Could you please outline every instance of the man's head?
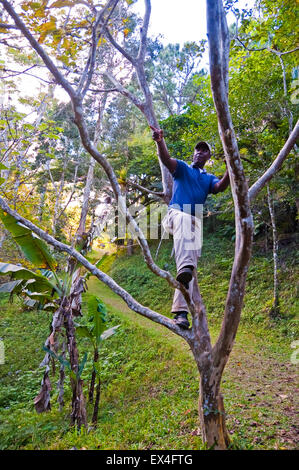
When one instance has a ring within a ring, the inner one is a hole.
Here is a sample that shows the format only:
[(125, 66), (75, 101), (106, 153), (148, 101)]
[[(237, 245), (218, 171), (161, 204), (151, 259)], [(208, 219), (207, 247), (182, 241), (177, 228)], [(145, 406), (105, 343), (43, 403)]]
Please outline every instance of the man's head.
[(194, 149), (193, 160), (194, 166), (196, 167), (203, 168), (206, 162), (210, 159), (211, 155), (211, 150), (209, 144), (203, 141), (197, 143)]

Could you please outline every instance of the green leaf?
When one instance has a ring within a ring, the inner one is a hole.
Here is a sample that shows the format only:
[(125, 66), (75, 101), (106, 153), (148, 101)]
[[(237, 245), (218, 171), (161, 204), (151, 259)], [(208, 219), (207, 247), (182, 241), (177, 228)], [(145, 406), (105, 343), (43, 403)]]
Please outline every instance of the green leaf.
[(26, 258), (37, 267), (42, 268), (49, 268), (54, 271), (56, 267), (57, 263), (50, 253), (45, 242), (38, 237), (29, 229), (20, 223), (16, 221), (16, 219), (1, 209), (0, 210), (0, 217), (7, 230), (11, 233), (15, 241), (20, 247)]
[(84, 338), (94, 339), (92, 334), (86, 326), (80, 326), (76, 328), (76, 332), (77, 336)]
[(72, 371), (70, 362), (65, 359), (64, 359), (62, 355), (57, 356), (54, 352), (45, 346), (44, 345), (42, 349), (49, 354), (55, 359), (59, 361), (62, 365), (68, 369), (71, 377), (75, 380), (77, 379), (76, 374)]
[(67, 6), (73, 6), (76, 4), (72, 1), (68, 0), (58, 0), (49, 6), (49, 8), (61, 8)]
[(32, 308), (34, 308), (36, 305), (37, 303), (38, 302), (29, 298), (28, 298), (24, 300), (24, 304), (29, 307)]
[(18, 286), (23, 283), (23, 280), (18, 280), (14, 281), (11, 281), (0, 285), (0, 293), (16, 293), (13, 291), (16, 291)]
[(39, 286), (39, 290), (47, 291), (53, 289), (53, 284), (45, 277), (40, 274), (36, 273), (21, 266), (17, 266), (12, 264), (4, 263), (0, 263), (0, 275), (10, 275), (13, 279), (28, 280), (32, 280), (32, 284), (34, 281), (34, 287)]
[(8, 170), (8, 166), (7, 168), (4, 164), (0, 163), (0, 170)]
[(81, 362), (79, 367), (78, 369), (77, 376), (78, 381), (82, 373), (87, 360), (87, 353), (85, 352), (82, 362)]
[(118, 329), (120, 325), (118, 325), (116, 326), (106, 330), (102, 333), (100, 338), (102, 339), (100, 340), (104, 340), (108, 338), (116, 333), (117, 327)]

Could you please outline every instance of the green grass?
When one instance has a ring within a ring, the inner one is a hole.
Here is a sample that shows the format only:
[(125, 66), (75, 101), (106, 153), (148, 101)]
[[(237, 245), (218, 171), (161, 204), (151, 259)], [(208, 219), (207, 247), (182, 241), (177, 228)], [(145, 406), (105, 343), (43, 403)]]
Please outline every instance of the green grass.
[[(45, 312), (23, 311), (22, 303), (9, 304), (6, 297), (1, 298), (0, 337), (4, 339), (6, 362), (0, 366), (1, 385), (0, 400), (0, 449), (9, 449), (133, 449), (204, 449), (200, 435), (197, 407), (198, 401), (198, 374), (191, 353), (184, 341), (164, 328), (130, 311), (123, 301), (94, 278), (90, 278), (88, 295), (97, 294), (107, 305), (109, 327), (121, 323), (117, 334), (102, 343), (100, 358), (102, 386), (98, 427), (79, 431), (69, 427), (70, 387), (66, 385), (66, 406), (62, 413), (58, 412), (56, 387), (57, 373), (52, 378), (52, 411), (38, 416), (33, 408), (33, 400), (39, 390), (42, 371), (38, 366), (43, 357), (42, 345), (48, 334), (50, 318)], [(252, 449), (298, 448), (295, 425), (296, 395), (296, 366), (290, 362), (291, 343), (296, 337), (296, 325), (295, 308), (298, 301), (296, 290), (293, 286), (296, 274), (294, 253), (283, 253), (284, 271), (281, 276), (281, 317), (274, 322), (268, 318), (269, 304), (272, 290), (271, 259), (256, 253), (250, 270), (243, 315), (233, 351), (224, 374), (222, 388), (227, 416), (227, 425), (230, 430), (234, 447)], [(230, 271), (233, 246), (229, 241), (211, 236), (205, 238), (204, 251), (198, 268), (201, 291), (207, 306), (211, 335), (214, 342), (218, 335)], [(100, 268), (107, 271), (139, 301), (161, 313), (169, 315), (172, 293), (167, 284), (154, 276), (144, 265), (142, 257), (138, 252), (131, 257), (125, 255), (108, 257)], [(171, 243), (164, 241), (158, 257), (158, 265), (175, 272), (174, 260), (170, 257)], [(86, 385), (92, 369), (90, 356), (82, 375)], [(79, 345), (81, 358), (88, 345), (83, 338)], [(91, 420), (92, 407), (88, 404), (88, 415)]]

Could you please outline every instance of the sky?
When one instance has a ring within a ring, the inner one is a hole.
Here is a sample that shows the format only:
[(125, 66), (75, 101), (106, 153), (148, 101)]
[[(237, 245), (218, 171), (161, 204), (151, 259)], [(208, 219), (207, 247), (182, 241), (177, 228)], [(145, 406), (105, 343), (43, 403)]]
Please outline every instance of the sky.
[[(187, 41), (197, 41), (203, 39), (207, 39), (206, 32), (206, 0), (151, 0), (152, 9), (151, 12), (151, 18), (149, 30), (149, 35), (157, 36), (161, 33), (164, 37), (160, 39), (164, 45), (170, 43), (178, 43), (182, 44)], [(140, 0), (131, 8), (142, 16), (144, 12), (144, 2)], [(255, 0), (238, 0), (238, 8), (244, 8), (253, 6)], [(228, 14), (228, 22), (232, 23), (234, 19), (233, 15)]]
[[(206, 0), (151, 0), (152, 7), (150, 24), (149, 29), (149, 36), (155, 37), (159, 36), (161, 42), (165, 45), (169, 43), (178, 43), (182, 45), (188, 41), (198, 41), (202, 39), (207, 39), (206, 30)], [(33, 87), (38, 91), (40, 87), (40, 81), (27, 77), (22, 77), (24, 92), (25, 94), (30, 93)], [(132, 10), (142, 16), (144, 13), (144, 0), (138, 0), (137, 3), (131, 6)], [(62, 101), (70, 101), (65, 92), (58, 86), (54, 96)], [(254, 0), (239, 0), (237, 6), (241, 8), (249, 7), (253, 6)], [(202, 59), (202, 66), (207, 68), (208, 64), (208, 52), (207, 50)], [(228, 15), (228, 24), (233, 23), (234, 19), (233, 15)]]

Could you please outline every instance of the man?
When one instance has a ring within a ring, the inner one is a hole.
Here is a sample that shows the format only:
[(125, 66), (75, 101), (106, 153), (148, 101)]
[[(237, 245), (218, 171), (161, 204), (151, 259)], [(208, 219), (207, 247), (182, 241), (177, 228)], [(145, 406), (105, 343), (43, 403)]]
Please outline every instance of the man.
[[(201, 252), (201, 240), (202, 234), (200, 213), (209, 193), (215, 194), (223, 191), (229, 186), (229, 178), (227, 169), (221, 180), (205, 171), (204, 166), (211, 156), (210, 146), (205, 142), (198, 142), (195, 147), (193, 157), (193, 163), (189, 165), (182, 161), (170, 157), (163, 136), (163, 131), (150, 126), (153, 132), (152, 136), (157, 146), (159, 156), (162, 162), (172, 174), (174, 181), (172, 198), (169, 204), (168, 213), (164, 222), (164, 226), (173, 236), (177, 275), (176, 279), (188, 289), (190, 297), (195, 301), (199, 294), (197, 278), (197, 265)], [(180, 290), (176, 289), (174, 295), (172, 309), (175, 323), (186, 330), (190, 325), (188, 319), (188, 308), (186, 300)]]

